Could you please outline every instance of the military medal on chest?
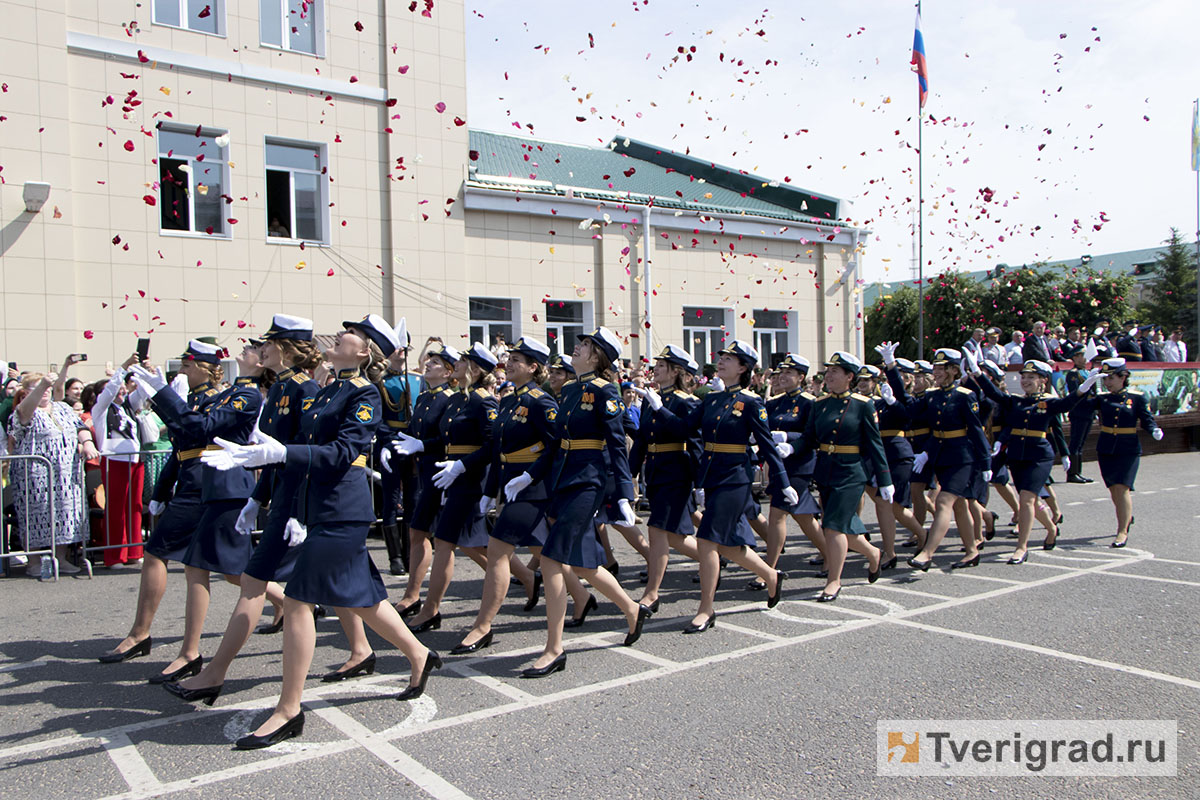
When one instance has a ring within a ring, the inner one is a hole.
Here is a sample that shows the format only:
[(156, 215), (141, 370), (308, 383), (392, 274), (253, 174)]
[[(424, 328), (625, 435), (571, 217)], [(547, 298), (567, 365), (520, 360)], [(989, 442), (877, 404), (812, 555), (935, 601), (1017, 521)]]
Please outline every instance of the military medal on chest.
[(744, 401), (737, 401), (733, 407), (732, 414), (737, 417), (739, 417), (742, 415), (742, 411), (744, 407)]
[(514, 422), (522, 423), (528, 423), (528, 407), (524, 406), (519, 406), (515, 411), (513, 415)]
[(279, 413), (281, 415), (286, 415), (290, 413), (290, 396), (286, 395), (280, 398), (278, 405)]
[(581, 409), (590, 411), (594, 409), (595, 394), (592, 392), (584, 392), (581, 397), (581, 400), (579, 406)]

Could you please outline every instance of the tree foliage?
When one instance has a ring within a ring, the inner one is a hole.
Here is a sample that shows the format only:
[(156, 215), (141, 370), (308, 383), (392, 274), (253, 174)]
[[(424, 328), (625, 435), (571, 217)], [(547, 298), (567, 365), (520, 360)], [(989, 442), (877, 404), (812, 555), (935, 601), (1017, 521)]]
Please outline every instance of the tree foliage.
[(1166, 246), (1150, 269), (1155, 277), (1147, 299), (1143, 301), (1139, 314), (1143, 323), (1162, 325), (1168, 334), (1177, 327), (1184, 328), (1184, 340), (1194, 346), (1197, 333), (1197, 275), (1194, 251), (1180, 239), (1178, 230), (1172, 228), (1169, 238), (1163, 242)]

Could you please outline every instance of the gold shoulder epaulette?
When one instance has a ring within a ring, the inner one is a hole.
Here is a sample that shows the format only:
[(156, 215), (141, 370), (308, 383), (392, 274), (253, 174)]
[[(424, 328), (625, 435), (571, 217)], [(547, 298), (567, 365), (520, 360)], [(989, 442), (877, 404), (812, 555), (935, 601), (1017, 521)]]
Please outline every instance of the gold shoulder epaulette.
[(490, 396), (490, 392), (483, 388), (479, 388), (475, 390), (475, 394), (480, 397), (483, 398)]
[(350, 383), (355, 386), (361, 388), (365, 387), (370, 385), (370, 381), (365, 377), (361, 375), (351, 379)]
[(683, 398), (689, 398), (693, 396), (688, 393), (678, 389), (672, 391), (674, 395)]
[(597, 386), (604, 386), (609, 384), (610, 382), (600, 377), (596, 377), (591, 379), (590, 384)]
[(740, 389), (740, 393), (748, 396), (755, 399), (760, 399), (758, 395), (754, 392), (745, 388)]
[(529, 392), (530, 397), (535, 398), (539, 398), (547, 394), (542, 390), (538, 388), (532, 388)]
[(1144, 393), (1139, 390), (1133, 389), (1128, 389), (1126, 390), (1128, 394), (1137, 395), (1141, 396)]
[(871, 398), (865, 395), (855, 392), (851, 395), (855, 399), (866, 402), (871, 402)]
[(956, 389), (959, 392), (966, 394), (973, 394), (973, 390), (961, 386), (957, 386)]
[(817, 400), (816, 396), (812, 394), (807, 391), (802, 391), (800, 396), (804, 397), (811, 400)]
[(306, 382), (309, 378), (307, 374), (302, 372), (298, 372), (291, 377), (291, 381), (298, 384), (302, 384)]

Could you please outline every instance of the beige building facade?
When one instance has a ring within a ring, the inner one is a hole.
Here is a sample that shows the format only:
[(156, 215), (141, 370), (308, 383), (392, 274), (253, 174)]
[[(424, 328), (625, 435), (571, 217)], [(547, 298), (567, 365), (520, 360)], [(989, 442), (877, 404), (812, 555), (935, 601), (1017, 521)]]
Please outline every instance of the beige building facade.
[[(365, 4), (335, 0), (142, 0), (2, 0), (0, 36), (0, 288), (3, 298), (0, 356), (24, 369), (44, 369), (76, 351), (91, 356), (82, 378), (100, 378), (102, 364), (131, 352), (139, 336), (151, 336), (153, 358), (178, 354), (189, 337), (212, 335), (232, 350), (280, 311), (312, 317), (322, 333), (369, 312), (406, 318), (418, 344), (433, 333), (453, 343), (526, 334), (567, 343), (577, 330), (606, 323), (627, 339), (630, 355), (641, 356), (687, 338), (700, 358), (729, 335), (818, 357), (834, 349), (858, 349), (857, 283), (861, 231), (760, 202), (691, 202), (680, 193), (624, 191), (598, 175), (581, 175), (577, 187), (496, 168), (488, 147), (523, 145), (519, 140), (467, 129), (464, 9), (462, 2)], [(637, 160), (641, 174), (687, 180), (676, 170)]]

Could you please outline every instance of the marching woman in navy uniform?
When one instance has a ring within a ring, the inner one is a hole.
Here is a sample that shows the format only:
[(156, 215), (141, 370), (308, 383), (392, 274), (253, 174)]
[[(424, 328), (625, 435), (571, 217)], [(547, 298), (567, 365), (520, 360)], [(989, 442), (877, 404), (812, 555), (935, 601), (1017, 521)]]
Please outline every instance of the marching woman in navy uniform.
[[(820, 507), (814, 499), (810, 488), (816, 461), (815, 453), (801, 451), (799, 447), (816, 398), (802, 388), (811, 363), (801, 356), (788, 354), (778, 365), (778, 373), (775, 379), (779, 394), (765, 402), (773, 438), (782, 457), (788, 484), (797, 491), (799, 501), (793, 505), (786, 504), (781, 496), (772, 495), (768, 523), (766, 564), (774, 569), (784, 545), (786, 533), (786, 519), (789, 514), (816, 548), (822, 560), (826, 559), (824, 535), (815, 516), (820, 514)], [(755, 589), (764, 588), (756, 578), (752, 584)]]
[(1100, 368), (1107, 393), (1094, 396), (1084, 401), (1092, 406), (1099, 416), (1100, 432), (1096, 447), (1101, 474), (1113, 502), (1117, 519), (1117, 534), (1110, 546), (1116, 548), (1125, 547), (1133, 519), (1131, 494), (1138, 469), (1142, 450), (1138, 436), (1138, 425), (1149, 432), (1156, 441), (1163, 439), (1163, 431), (1155, 422), (1144, 395), (1140, 392), (1128, 388), (1129, 372), (1124, 358), (1111, 358), (1103, 361)]
[[(134, 622), (128, 634), (114, 649), (98, 658), (103, 663), (114, 663), (149, 654), (152, 642), (150, 635), (151, 625), (166, 588), (167, 562), (181, 560), (204, 513), (206, 500), (235, 496), (243, 490), (244, 475), (225, 476), (203, 467), (199, 455), (211, 440), (201, 431), (186, 429), (172, 432), (173, 449), (158, 479), (149, 508), (150, 514), (159, 518), (146, 545)], [(217, 346), (193, 339), (181, 357), (180, 378), (168, 388), (192, 412), (204, 414), (213, 409), (220, 393), (214, 386), (224, 376), (220, 363), (223, 351)], [(153, 386), (166, 386), (165, 377), (156, 373)], [(186, 383), (187, 399), (180, 398), (177, 387)], [(156, 395), (160, 390), (153, 387), (148, 396)]]
[(798, 492), (787, 483), (787, 474), (768, 425), (768, 415), (759, 397), (747, 389), (758, 360), (757, 350), (741, 340), (735, 340), (720, 352), (715, 372), (727, 389), (707, 394), (691, 414), (688, 429), (700, 432), (703, 449), (695, 483), (703, 499), (704, 511), (697, 534), (700, 566), (701, 598), (697, 613), (683, 632), (688, 634), (706, 631), (715, 624), (714, 600), (722, 556), (755, 574), (769, 589), (767, 608), (774, 608), (780, 600), (784, 574), (768, 566), (755, 552), (755, 540), (745, 520), (746, 511), (752, 501), (751, 443), (756, 444), (769, 471), (770, 491), (788, 506), (795, 506), (799, 501)]
[[(490, 646), (493, 640), (492, 623), (499, 611), (510, 584), (510, 575), (515, 573), (526, 587), (527, 595), (525, 610), (530, 611), (536, 604), (542, 579), (514, 556), (516, 547), (527, 547), (537, 556), (546, 538), (545, 510), (549, 495), (544, 482), (556, 455), (559, 442), (557, 416), (558, 406), (550, 394), (538, 387), (545, 379), (549, 349), (544, 343), (531, 337), (522, 337), (508, 349), (507, 376), (518, 389), (501, 401), (492, 436), (490, 456), (491, 464), (478, 510), (485, 514), (497, 504), (495, 498), (502, 492), (504, 500), (487, 544), (487, 563), (479, 611), (472, 627), (451, 653), (457, 655), (472, 653)], [(576, 578), (567, 584), (579, 604), (590, 596)]]
[[(919, 525), (924, 526), (932, 505), (925, 491), (935, 480), (933, 464), (926, 462), (919, 469), (914, 460), (910, 481), (910, 493), (913, 505), (913, 516)], [(910, 396), (919, 400), (931, 386), (933, 378), (933, 366), (929, 361), (916, 359)], [(926, 452), (930, 448), (931, 431), (928, 426), (913, 419), (910, 413), (911, 425), (906, 436), (914, 453)], [(917, 542), (914, 546), (924, 547), (924, 529)]]
[[(1020, 376), (1024, 396), (1001, 393), (989, 380), (978, 380), (974, 383), (997, 405), (1004, 408), (1006, 422), (1009, 427), (1006, 445), (1006, 462), (1019, 495), (1018, 524), (1018, 545), (1007, 563), (1020, 564), (1026, 560), (1028, 541), (1038, 503), (1038, 496), (1050, 475), (1054, 462), (1054, 452), (1047, 438), (1047, 431), (1054, 417), (1073, 408), (1098, 380), (1098, 373), (1085, 380), (1076, 391), (1061, 399), (1046, 392), (1052, 375), (1051, 365), (1038, 360), (1029, 360), (1023, 365)], [(1046, 516), (1047, 535), (1042, 549), (1051, 550), (1056, 546), (1057, 530), (1054, 520)], [(981, 371), (972, 353), (965, 355), (968, 368), (974, 376), (981, 376)]]
[(962, 355), (956, 350), (945, 348), (936, 350), (933, 361), (934, 387), (927, 389), (919, 400), (908, 395), (895, 364), (895, 344), (885, 342), (877, 347), (887, 368), (889, 385), (908, 407), (914, 424), (931, 429), (926, 449), (914, 457), (914, 471), (919, 471), (927, 463), (932, 463), (939, 488), (932, 520), (923, 549), (906, 562), (913, 568), (928, 571), (933, 555), (948, 531), (953, 515), (966, 552), (965, 558), (951, 565), (951, 569), (978, 565), (978, 557), (973, 520), (965, 498), (973, 496), (980, 473), (985, 482), (991, 478), (990, 451), (979, 417), (979, 404), (975, 392), (957, 384), (961, 371)]
[(417, 398), (407, 432), (398, 429), (389, 449), (380, 450), (380, 463), (384, 470), (392, 470), (391, 457), (398, 454), (401, 466), (415, 460), (416, 474), (415, 501), (412, 514), (408, 521), (410, 536), (409, 577), (405, 593), (396, 609), (406, 618), (421, 611), (420, 590), (432, 559), (431, 532), (443, 502), (443, 493), (433, 482), (433, 477), (441, 469), (435, 465), (445, 457), (441, 426), (442, 418), (459, 395), (447, 385), (462, 355), (457, 350), (437, 342), (428, 348), (423, 366), (426, 387)]
[(498, 404), (489, 387), (496, 382), (492, 373), (499, 360), (479, 342), (464, 352), (452, 375), (461, 391), (441, 418), (440, 425), (446, 460), (434, 463), (438, 470), (432, 479), (434, 487), (444, 493), (444, 504), (437, 518), (435, 537), (435, 548), (426, 599), (419, 613), (413, 616), (409, 624), (415, 634), (441, 627), (440, 605), (454, 573), (454, 550), (458, 546), (486, 570), (487, 534), (478, 510), (491, 453), (491, 443)]
[(894, 491), (883, 444), (879, 434), (874, 403), (869, 397), (851, 391), (855, 379), (863, 367), (857, 356), (838, 350), (825, 363), (824, 385), (827, 393), (816, 401), (800, 445), (805, 451), (816, 450), (816, 463), (813, 476), (821, 497), (822, 523), (826, 547), (826, 585), (816, 601), (832, 602), (840, 595), (841, 575), (848, 550), (852, 549), (868, 558), (868, 581), (873, 584), (879, 577), (882, 553), (854, 530), (862, 530), (857, 511), (869, 479), (873, 478), (884, 501), (890, 503), (894, 500)]
[[(234, 530), (238, 516), (254, 487), (254, 477), (247, 469), (229, 471), (217, 476), (215, 470), (204, 469), (205, 476), (220, 477), (218, 481), (206, 481), (202, 497), (204, 512), (181, 560), (184, 565), (188, 588), (184, 632), (178, 657), (159, 675), (151, 678), (152, 684), (178, 680), (198, 673), (204, 663), (198, 649), (210, 598), (209, 576), (213, 572), (223, 575), (229, 583), (237, 584), (253, 550), (250, 539)], [(202, 411), (191, 410), (159, 375), (138, 366), (132, 367), (132, 374), (141, 389), (150, 397), (156, 412), (174, 436), (186, 436), (196, 441), (205, 440), (207, 447), (217, 436), (245, 444), (254, 428), (263, 401), (258, 382), (262, 369), (258, 347), (248, 342), (236, 359), (240, 373), (233, 385), (219, 393), (210, 407)]]
[(694, 362), (682, 348), (669, 344), (656, 358), (653, 368), (653, 380), (658, 389), (634, 387), (634, 391), (643, 398), (643, 410), (630, 457), (631, 472), (635, 478), (640, 474), (644, 477), (650, 511), (647, 526), (650, 552), (646, 587), (639, 603), (657, 611), (659, 606), (659, 590), (668, 564), (670, 547), (691, 559), (698, 560), (699, 556), (691, 514), (695, 507), (693, 499), (693, 483), (702, 445), (689, 421), (700, 400), (684, 390)]
[(432, 670), (442, 666), (438, 654), (424, 647), (410, 632), (394, 608), (386, 601), (386, 589), (366, 549), (367, 532), (374, 519), (367, 468), (372, 439), (379, 425), (380, 392), (371, 379), (381, 378), (385, 359), (398, 345), (392, 326), (373, 313), (360, 322), (348, 322), (327, 354), (337, 379), (322, 389), (300, 425), (306, 444), (285, 445), (268, 436), (259, 436), (260, 443), (245, 446), (219, 441), (222, 449), (205, 455), (205, 461), (221, 469), (283, 464), (285, 479), (297, 485), (294, 522), (308, 532), (286, 591), (282, 691), (273, 713), (253, 733), (238, 740), (237, 749), (263, 748), (300, 734), (304, 725), (301, 697), (315, 646), (315, 627), (312, 610), (316, 603), (354, 611), (367, 625), (404, 653), (412, 667), (411, 685), (396, 698), (405, 701), (421, 695)]
[[(1090, 403), (1081, 402), (1067, 414), (1070, 424), (1070, 438), (1066, 460), (1067, 483), (1091, 484), (1094, 480), (1082, 475), (1082, 451), (1093, 422), (1094, 410)], [(1083, 344), (1066, 342), (1062, 346), (1063, 354), (1072, 361), (1072, 368), (1064, 375), (1064, 386), (1067, 393), (1077, 392), (1079, 386), (1089, 375), (1086, 365), (1086, 349)], [(1096, 393), (1093, 387), (1088, 396), (1093, 397)]]
[(617, 605), (625, 616), (630, 629), (623, 643), (628, 647), (640, 638), (644, 622), (653, 614), (649, 608), (634, 602), (605, 567), (605, 555), (592, 521), (604, 501), (606, 477), (609, 470), (616, 476), (618, 507), (628, 525), (636, 520), (630, 503), (633, 495), (623, 424), (624, 410), (612, 365), (620, 358), (621, 344), (613, 332), (601, 326), (595, 332), (580, 335), (572, 360), (580, 380), (565, 385), (558, 415), (560, 443), (547, 485), (552, 497), (546, 514), (550, 527), (541, 555), (547, 611), (547, 640), (543, 653), (521, 675), (527, 678), (538, 678), (565, 669), (566, 656), (563, 651), (562, 634), (566, 608), (565, 570), (569, 568)]
[[(990, 416), (984, 413), (985, 409), (982, 401), (980, 418), (984, 423), (986, 432), (990, 434), (992, 445), (992, 475), (988, 483), (1012, 510), (1012, 524), (1015, 528), (1018, 509), (1018, 497), (1011, 483), (1011, 477), (1007, 466), (1004, 445), (1007, 441), (1011, 427), (1007, 422), (1006, 408), (989, 400)], [(978, 364), (986, 375), (973, 376), (972, 384), (987, 380), (1001, 393), (1007, 393), (1004, 378), (1005, 371), (993, 361), (985, 359)], [(994, 536), (997, 513), (985, 512), (984, 537), (989, 540)], [(979, 387), (979, 394), (984, 390)]]

